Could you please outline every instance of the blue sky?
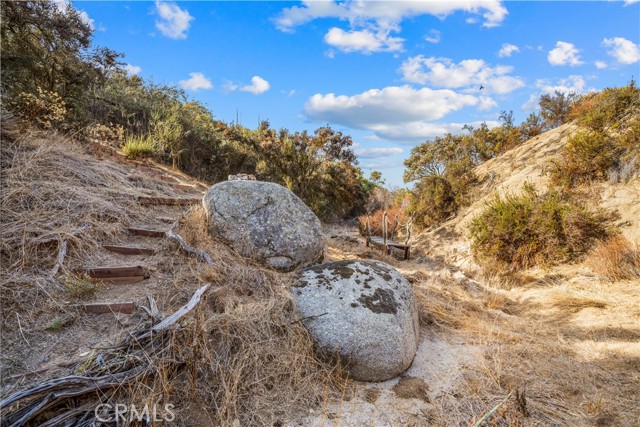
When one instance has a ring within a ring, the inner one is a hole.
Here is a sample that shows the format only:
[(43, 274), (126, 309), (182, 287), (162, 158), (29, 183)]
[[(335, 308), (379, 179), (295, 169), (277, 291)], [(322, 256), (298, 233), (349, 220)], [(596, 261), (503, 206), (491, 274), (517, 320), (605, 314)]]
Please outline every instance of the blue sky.
[(363, 171), (380, 170), (390, 186), (402, 186), (402, 161), (408, 156), (412, 146), (448, 131), (458, 134), (465, 123), (495, 123), (501, 110), (512, 110), (518, 123), (534, 110), (540, 94), (556, 90), (584, 92), (625, 84), (640, 75), (640, 4), (638, 0), (591, 2), (566, 1), (531, 2), (484, 0), (455, 1), (345, 1), (277, 2), (273, 1), (123, 2), (73, 2), (95, 29), (94, 42), (123, 53), (130, 72), (157, 83), (182, 86), (192, 98), (204, 102), (219, 120), (234, 121), (237, 111), (241, 124), (254, 129), (259, 120), (268, 119), (273, 127), (294, 130), (312, 129), (327, 124), (352, 136)]

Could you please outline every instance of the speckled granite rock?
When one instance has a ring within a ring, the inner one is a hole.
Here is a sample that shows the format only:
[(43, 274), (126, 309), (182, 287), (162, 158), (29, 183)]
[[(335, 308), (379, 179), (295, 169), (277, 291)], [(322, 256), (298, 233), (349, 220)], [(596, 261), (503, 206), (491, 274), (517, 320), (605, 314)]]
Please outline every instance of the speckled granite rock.
[(365, 381), (383, 381), (397, 376), (409, 367), (415, 355), (419, 339), (418, 314), (411, 286), (405, 278), (389, 265), (378, 261), (360, 260), (334, 262), (310, 267), (300, 271), (298, 279), (292, 288), (292, 292), (298, 313), (315, 341), (320, 352), (326, 355), (339, 355), (343, 361), (347, 361), (353, 378)]
[(319, 219), (297, 196), (287, 189), (275, 183), (247, 180), (220, 182), (210, 188), (202, 200), (207, 214), (210, 232), (230, 245), (243, 256), (254, 259), (269, 267), (283, 271), (289, 271), (301, 266), (306, 266), (322, 261), (326, 244)]

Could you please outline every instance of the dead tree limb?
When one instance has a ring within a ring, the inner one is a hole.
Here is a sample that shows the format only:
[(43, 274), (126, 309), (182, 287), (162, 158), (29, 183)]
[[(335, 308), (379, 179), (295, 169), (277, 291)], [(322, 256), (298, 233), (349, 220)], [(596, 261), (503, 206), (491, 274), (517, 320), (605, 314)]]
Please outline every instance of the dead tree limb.
[(66, 256), (68, 243), (66, 239), (60, 244), (58, 256), (57, 260), (50, 273), (50, 276), (53, 277), (57, 274), (63, 263)]
[(209, 254), (204, 251), (194, 248), (190, 247), (179, 234), (175, 233), (174, 230), (179, 223), (178, 219), (173, 225), (170, 230), (166, 231), (166, 236), (171, 239), (176, 241), (183, 250), (189, 254), (193, 255), (209, 264), (209, 265), (213, 265), (214, 263)]

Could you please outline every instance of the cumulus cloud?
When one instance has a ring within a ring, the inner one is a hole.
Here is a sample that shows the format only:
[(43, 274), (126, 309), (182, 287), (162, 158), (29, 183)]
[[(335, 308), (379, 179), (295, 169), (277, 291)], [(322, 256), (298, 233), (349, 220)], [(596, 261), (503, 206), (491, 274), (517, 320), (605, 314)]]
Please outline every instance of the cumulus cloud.
[(603, 69), (607, 68), (607, 63), (603, 61), (599, 61), (599, 60), (594, 63), (597, 69)]
[(427, 42), (436, 44), (440, 42), (441, 40), (441, 35), (440, 31), (433, 29), (423, 38), (427, 41)]
[[(270, 88), (270, 83), (266, 80), (261, 77), (256, 75), (251, 78), (251, 84), (243, 85), (229, 81), (224, 84), (224, 90), (230, 92), (238, 90), (251, 93), (255, 95), (259, 95), (269, 90)], [(288, 91), (288, 96), (293, 96), (297, 92), (294, 90)]]
[(376, 170), (403, 167), (403, 162), (401, 161), (395, 161), (391, 162), (377, 162), (364, 164), (363, 167), (365, 169), (374, 169)]
[(506, 94), (524, 86), (524, 82), (519, 78), (507, 75), (513, 71), (513, 67), (500, 65), (492, 67), (480, 59), (467, 59), (456, 64), (447, 58), (426, 57), (419, 55), (405, 60), (400, 68), (404, 80), (412, 83), (427, 84), (434, 86), (448, 88), (461, 88), (473, 86), (484, 86), (488, 93)]
[(374, 148), (355, 150), (355, 154), (362, 158), (383, 158), (403, 153), (404, 149), (397, 147), (383, 147), (381, 148)]
[(255, 95), (261, 94), (269, 90), (270, 86), (269, 82), (261, 77), (256, 75), (251, 78), (251, 84), (243, 86), (239, 88), (242, 91), (249, 92)]
[(521, 51), (520, 50), (519, 47), (513, 44), (505, 43), (504, 43), (501, 48), (498, 52), (498, 56), (502, 58), (505, 57), (510, 57), (513, 53), (517, 53)]
[(317, 94), (308, 99), (305, 105), (305, 112), (308, 118), (315, 121), (333, 123), (352, 128), (372, 131), (377, 137), (402, 142), (416, 142), (448, 132), (461, 130), (464, 124), (452, 123), (433, 123), (449, 114), (467, 107), (482, 107), (484, 100), (476, 96), (458, 93), (452, 90), (423, 88), (419, 89), (407, 85), (403, 86), (392, 86), (381, 89), (374, 89), (351, 96), (330, 94)]
[(431, 120), (441, 118), (447, 114), (467, 106), (475, 106), (480, 102), (476, 96), (460, 94), (450, 90), (435, 90), (427, 88), (416, 89), (407, 85), (399, 87), (392, 86), (381, 89), (372, 89), (357, 95), (351, 96), (341, 95), (337, 97), (334, 93), (313, 95), (305, 104), (305, 113), (314, 120), (337, 123), (351, 127), (365, 129), (380, 123), (406, 123), (418, 120)]
[(139, 74), (142, 70), (141, 67), (130, 64), (126, 64), (124, 68), (127, 74), (130, 75), (130, 76)]
[[(348, 22), (349, 30), (332, 27), (324, 38), (325, 42), (346, 52), (358, 52), (368, 54), (373, 52), (394, 51), (402, 51), (404, 39), (391, 35), (400, 31), (400, 23), (405, 19), (421, 15), (432, 15), (443, 18), (452, 13), (460, 11), (482, 16), (484, 20), (483, 25), (487, 27), (494, 27), (501, 24), (508, 12), (500, 0), (469, 0), (462, 2), (436, 2), (430, 1), (414, 2), (404, 1), (364, 2), (360, 0), (334, 1), (318, 1), (306, 0), (300, 5), (284, 8), (274, 20), (276, 27), (285, 32), (293, 32), (296, 27), (310, 22), (316, 19), (333, 18)], [(439, 34), (429, 36), (430, 40), (439, 40)]]
[(296, 27), (321, 18), (336, 18), (348, 21), (353, 25), (368, 23), (374, 23), (379, 27), (387, 27), (399, 24), (404, 19), (422, 15), (432, 15), (442, 18), (455, 12), (462, 11), (477, 15), (481, 15), (484, 20), (483, 25), (487, 27), (494, 27), (500, 25), (508, 13), (500, 0), (468, 0), (463, 2), (425, 1), (367, 2), (350, 0), (342, 2), (330, 1), (302, 1), (302, 5), (285, 8), (275, 19), (275, 23), (278, 29), (290, 32)]
[(624, 6), (628, 6), (639, 2), (640, 0), (624, 0)]
[(558, 41), (555, 48), (548, 52), (548, 61), (551, 65), (556, 66), (568, 65), (573, 66), (577, 66), (583, 64), (580, 58), (579, 51), (572, 43), (562, 42), (564, 41)]
[(616, 37), (614, 38), (605, 38), (602, 43), (606, 47), (610, 48), (608, 52), (609, 55), (616, 59), (617, 62), (624, 65), (640, 62), (640, 45), (621, 37)]
[(413, 143), (422, 142), (428, 139), (431, 139), (437, 136), (442, 136), (448, 133), (455, 134), (460, 134), (464, 133), (463, 127), (468, 124), (474, 127), (479, 127), (482, 123), (486, 123), (489, 129), (500, 125), (499, 121), (477, 121), (469, 123), (433, 123), (421, 121), (415, 121), (404, 125), (384, 124), (377, 126), (375, 133), (388, 140), (393, 140), (402, 143)]
[(360, 52), (366, 54), (370, 54), (374, 52), (393, 51), (397, 51), (402, 50), (404, 39), (391, 36), (389, 30), (385, 30), (371, 31), (370, 29), (345, 31), (336, 27), (332, 27), (323, 38), (326, 43), (344, 52)]
[(187, 32), (190, 27), (194, 17), (190, 15), (188, 11), (179, 7), (177, 4), (173, 3), (156, 1), (156, 12), (160, 18), (156, 20), (156, 27), (164, 36), (174, 39), (187, 39)]
[(178, 81), (180, 86), (185, 89), (194, 91), (212, 89), (213, 87), (211, 82), (203, 73), (197, 72), (189, 73), (190, 79)]

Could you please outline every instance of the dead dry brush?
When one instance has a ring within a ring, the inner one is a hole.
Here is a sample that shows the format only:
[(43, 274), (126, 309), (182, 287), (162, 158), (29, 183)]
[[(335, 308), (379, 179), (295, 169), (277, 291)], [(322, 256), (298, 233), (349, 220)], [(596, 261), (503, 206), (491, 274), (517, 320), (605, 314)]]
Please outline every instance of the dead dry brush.
[[(595, 339), (589, 333), (573, 323), (571, 319), (584, 309), (605, 310), (609, 304), (585, 292), (558, 289), (542, 301), (521, 300), (513, 297), (518, 294), (486, 282), (454, 278), (448, 269), (414, 275), (412, 279), (421, 315), (421, 323), (441, 339), (455, 343), (461, 343), (475, 355), (459, 368), (462, 379), (458, 385), (433, 401), (443, 425), (471, 425), (497, 404), (504, 401), (504, 405), (480, 425), (531, 426), (604, 425), (634, 425), (640, 415), (632, 402), (640, 396), (640, 378), (629, 373), (638, 367), (638, 360), (619, 356), (586, 358), (576, 352), (584, 340)], [(604, 331), (599, 339), (609, 335)], [(635, 336), (631, 330), (626, 335)]]
[[(211, 263), (185, 255), (183, 249), (167, 240), (162, 249), (169, 252), (163, 257), (157, 275), (164, 288), (156, 288), (154, 300), (167, 314), (184, 304), (205, 284), (209, 285), (199, 304), (172, 327), (150, 334), (153, 325), (158, 325), (164, 317), (148, 302), (146, 314), (133, 329), (112, 337), (113, 346), (97, 349), (74, 365), (66, 377), (50, 378), (30, 389), (17, 401), (7, 394), (25, 392), (4, 389), (1, 425), (88, 425), (99, 403), (133, 403), (139, 406), (169, 403), (175, 405), (175, 425), (239, 425), (255, 426), (283, 424), (334, 395), (342, 381), (337, 366), (316, 359), (311, 339), (295, 314), (288, 288), (292, 276), (274, 272), (242, 258), (226, 246), (211, 239), (206, 232), (203, 209), (196, 209), (180, 221), (174, 231), (191, 247), (211, 255)], [(147, 213), (136, 203), (135, 195), (153, 193), (155, 189), (148, 178), (133, 176), (127, 166), (111, 162), (101, 162), (89, 155), (75, 142), (38, 135), (25, 136), (3, 129), (2, 148), (2, 283), (0, 291), (3, 312), (2, 346), (10, 345), (4, 357), (16, 358), (27, 349), (19, 345), (21, 328), (16, 319), (27, 319), (53, 305), (65, 313), (69, 293), (62, 284), (71, 272), (67, 265), (85, 265), (94, 251), (135, 222), (148, 221)], [(57, 277), (50, 276), (64, 242), (68, 245), (67, 257)]]

